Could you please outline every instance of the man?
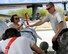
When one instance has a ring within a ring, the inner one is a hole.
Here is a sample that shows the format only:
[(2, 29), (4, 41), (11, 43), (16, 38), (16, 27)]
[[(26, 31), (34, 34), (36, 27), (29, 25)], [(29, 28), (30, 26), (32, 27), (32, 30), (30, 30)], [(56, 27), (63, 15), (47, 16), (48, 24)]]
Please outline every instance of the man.
[(48, 9), (49, 14), (45, 17), (35, 22), (37, 23), (34, 24), (29, 26), (38, 26), (46, 22), (49, 22), (50, 20), (51, 24), (51, 25), (55, 33), (55, 34), (52, 39), (52, 42), (54, 42), (58, 36), (58, 35), (62, 30), (63, 29), (67, 27), (65, 22), (64, 19), (64, 15), (61, 13), (55, 10), (55, 6), (54, 6), (53, 2), (49, 2), (46, 6), (47, 11)]
[(20, 20), (17, 14), (13, 14), (15, 15), (12, 15), (11, 20), (10, 18), (11, 24), (7, 27), (10, 28), (15, 28), (19, 31), (23, 29), (23, 24), (18, 22), (20, 22)]
[[(30, 40), (31, 39), (25, 38), (25, 37), (21, 37), (19, 34), (21, 33), (17, 31), (15, 28), (10, 28), (5, 31), (4, 35), (5, 35), (5, 38), (3, 38), (4, 41), (3, 41), (0, 43), (0, 52), (3, 52), (4, 54), (33, 54), (33, 51), (32, 50), (34, 50), (36, 53), (38, 53), (38, 54), (44, 54), (44, 52), (37, 46), (33, 40)], [(10, 44), (12, 44), (10, 45)], [(9, 50), (7, 51), (7, 50)], [(14, 41), (13, 40), (14, 40)], [(13, 42), (12, 42), (13, 41)], [(8, 48), (7, 48), (8, 47)]]
[(38, 26), (46, 22), (49, 22), (50, 21), (53, 29), (55, 33), (54, 37), (53, 37), (52, 41), (56, 41), (55, 40), (60, 32), (61, 32), (62, 29), (67, 27), (65, 21), (64, 22), (64, 18), (63, 14), (62, 14), (59, 12), (55, 10), (55, 7), (53, 3), (51, 2), (49, 2), (46, 6), (46, 8), (50, 14), (43, 18), (35, 22), (37, 23), (34, 24), (29, 26)]

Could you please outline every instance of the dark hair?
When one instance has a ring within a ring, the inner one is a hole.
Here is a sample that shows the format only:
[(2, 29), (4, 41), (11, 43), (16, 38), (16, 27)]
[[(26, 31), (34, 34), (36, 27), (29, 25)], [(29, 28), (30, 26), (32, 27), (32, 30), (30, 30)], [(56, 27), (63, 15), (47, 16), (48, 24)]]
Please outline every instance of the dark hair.
[(10, 20), (12, 22), (14, 22), (14, 16), (18, 16), (19, 15), (16, 14), (12, 15), (12, 16)]
[(20, 32), (18, 31), (14, 28), (10, 28), (8, 29), (7, 29), (3, 35), (2, 39), (5, 40), (12, 37), (17, 37), (21, 36)]

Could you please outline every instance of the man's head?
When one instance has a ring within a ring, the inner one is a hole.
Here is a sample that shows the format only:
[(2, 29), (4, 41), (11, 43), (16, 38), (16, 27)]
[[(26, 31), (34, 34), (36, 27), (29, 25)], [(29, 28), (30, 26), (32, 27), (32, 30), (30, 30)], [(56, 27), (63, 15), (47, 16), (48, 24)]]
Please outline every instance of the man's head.
[(17, 37), (21, 36), (20, 32), (19, 32), (14, 28), (8, 28), (3, 35), (2, 39), (5, 40), (12, 37)]
[(19, 22), (19, 18), (17, 14), (13, 14), (15, 15), (12, 15), (11, 20), (10, 18), (11, 22)]
[(53, 2), (49, 2), (48, 4), (47, 2), (46, 9), (50, 12), (48, 13), (53, 13), (55, 11), (54, 4)]

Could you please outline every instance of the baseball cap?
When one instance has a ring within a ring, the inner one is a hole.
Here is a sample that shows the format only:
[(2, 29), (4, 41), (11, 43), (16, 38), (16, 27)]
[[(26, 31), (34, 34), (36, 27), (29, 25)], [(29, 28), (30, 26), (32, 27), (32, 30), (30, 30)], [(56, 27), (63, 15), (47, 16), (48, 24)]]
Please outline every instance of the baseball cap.
[(54, 6), (54, 3), (53, 2), (49, 2), (48, 4), (47, 2), (46, 9), (48, 9), (53, 6)]

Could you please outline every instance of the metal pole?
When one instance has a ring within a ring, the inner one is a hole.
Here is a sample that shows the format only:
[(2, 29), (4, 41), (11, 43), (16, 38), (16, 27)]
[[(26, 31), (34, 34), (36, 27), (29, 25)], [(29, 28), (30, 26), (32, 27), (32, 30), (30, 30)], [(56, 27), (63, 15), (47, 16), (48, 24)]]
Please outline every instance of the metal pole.
[(65, 11), (66, 9), (66, 4), (68, 3), (64, 2), (63, 1), (64, 9)]
[(37, 7), (38, 6), (34, 5), (32, 7), (32, 18), (35, 19), (36, 19), (36, 15)]

